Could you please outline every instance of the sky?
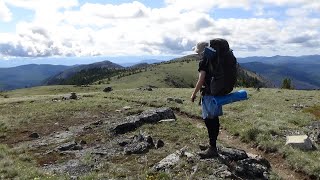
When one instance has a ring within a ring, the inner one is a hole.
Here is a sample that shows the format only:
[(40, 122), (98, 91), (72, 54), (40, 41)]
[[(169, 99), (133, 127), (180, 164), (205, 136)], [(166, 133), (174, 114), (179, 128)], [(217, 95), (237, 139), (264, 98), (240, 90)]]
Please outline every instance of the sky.
[(0, 0), (0, 64), (4, 61), (22, 59), (26, 60), (35, 58), (44, 59), (54, 57), (81, 57), (104, 56), (108, 57), (127, 56), (145, 57), (174, 56), (181, 56), (193, 53), (192, 49), (198, 41), (208, 41), (214, 38), (226, 38), (237, 57), (286, 55), (293, 56), (320, 54), (320, 0), (188, 0), (139, 0), (135, 1), (119, 0)]

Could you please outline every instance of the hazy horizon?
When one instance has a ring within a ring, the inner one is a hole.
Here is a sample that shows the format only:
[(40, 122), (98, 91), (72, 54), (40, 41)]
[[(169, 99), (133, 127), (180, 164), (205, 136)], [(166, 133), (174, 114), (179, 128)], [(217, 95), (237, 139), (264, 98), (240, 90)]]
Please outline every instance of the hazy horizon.
[[(40, 64), (61, 65), (70, 66), (84, 64), (89, 64), (97, 62), (105, 61), (107, 60), (120, 65), (130, 65), (143, 62), (146, 61), (154, 60), (163, 61), (168, 61), (177, 58), (182, 57), (183, 55), (181, 56), (123, 56), (111, 57), (103, 56), (81, 57), (52, 57), (30, 58), (13, 58), (9, 60), (1, 60), (0, 58), (0, 68), (6, 68), (15, 67), (23, 65), (34, 64)], [(239, 57), (236, 58), (240, 59), (244, 58), (261, 57), (272, 57), (279, 56), (281, 55), (277, 55), (273, 56), (259, 56)], [(316, 56), (319, 54), (314, 54), (312, 55), (301, 55), (304, 56)], [(292, 57), (302, 57), (300, 56), (289, 56)]]

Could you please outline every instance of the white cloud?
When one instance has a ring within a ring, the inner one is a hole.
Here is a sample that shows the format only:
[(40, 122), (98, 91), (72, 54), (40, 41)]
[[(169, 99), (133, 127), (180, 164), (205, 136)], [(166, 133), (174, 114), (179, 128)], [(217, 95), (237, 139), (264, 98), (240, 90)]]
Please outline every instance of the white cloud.
[(41, 9), (46, 10), (50, 10), (67, 9), (78, 5), (79, 4), (77, 0), (52, 0), (48, 1), (40, 0), (2, 0), (5, 2), (13, 6), (29, 9), (34, 10), (39, 10)]
[[(216, 19), (208, 14), (218, 8), (240, 8), (262, 17), (268, 16), (273, 11), (266, 11), (264, 4), (251, 0), (241, 0), (236, 2), (229, 0), (201, 0), (197, 1), (191, 0), (166, 0), (166, 6), (161, 8), (150, 8), (139, 2), (126, 3), (118, 5), (86, 3), (80, 6), (77, 0), (54, 0), (50, 1), (36, 0), (5, 0), (5, 3), (18, 7), (32, 10), (36, 13), (34, 19), (30, 22), (20, 22), (16, 24), (16, 33), (0, 34), (0, 53), (4, 56), (51, 56), (55, 55), (68, 56), (109, 55), (166, 55), (191, 53), (191, 49), (197, 41), (207, 40), (218, 37), (226, 38), (235, 52), (241, 55), (263, 55), (288, 54), (297, 55), (305, 53), (318, 53), (312, 51), (319, 50), (320, 45), (319, 38), (320, 19), (307, 18), (309, 11), (315, 12), (319, 3), (314, 1), (293, 0), (286, 12), (290, 16), (281, 20), (270, 18), (225, 18)], [(269, 5), (285, 6), (289, 1), (262, 0)], [(296, 9), (298, 5), (302, 10)]]
[(0, 21), (3, 20), (1, 21), (7, 22), (11, 21), (12, 17), (12, 14), (8, 8), (3, 0), (0, 0)]
[(273, 4), (279, 6), (292, 5), (296, 5), (307, 4), (315, 0), (260, 0), (260, 2), (269, 4)]
[(170, 7), (170, 6), (178, 10), (183, 11), (181, 10), (199, 11), (206, 12), (215, 7), (218, 8), (241, 8), (248, 9), (250, 5), (250, 4), (249, 0), (236, 0), (238, 1), (230, 0), (196, 0), (198, 1), (192, 0), (165, 0), (166, 4)]

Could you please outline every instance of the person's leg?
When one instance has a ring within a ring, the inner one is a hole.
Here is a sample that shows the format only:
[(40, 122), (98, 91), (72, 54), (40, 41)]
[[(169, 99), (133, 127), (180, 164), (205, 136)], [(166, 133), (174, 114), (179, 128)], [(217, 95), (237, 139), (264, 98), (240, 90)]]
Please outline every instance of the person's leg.
[(216, 145), (217, 138), (219, 133), (219, 126), (220, 126), (219, 122), (219, 118), (217, 117), (216, 117), (212, 119), (205, 119), (205, 122), (207, 129), (209, 137), (209, 142), (210, 146), (209, 147), (206, 151), (199, 153), (200, 157), (203, 158), (209, 158), (218, 156)]
[(209, 137), (209, 142), (210, 146), (214, 147), (215, 149), (216, 147), (216, 143), (219, 132), (220, 125), (219, 121), (219, 117), (216, 117), (212, 119), (205, 119), (205, 122), (207, 129)]

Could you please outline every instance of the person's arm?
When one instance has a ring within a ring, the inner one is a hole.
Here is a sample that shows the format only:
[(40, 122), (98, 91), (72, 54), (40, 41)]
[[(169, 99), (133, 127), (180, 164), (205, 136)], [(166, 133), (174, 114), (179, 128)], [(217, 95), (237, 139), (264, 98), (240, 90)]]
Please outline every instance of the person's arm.
[(197, 83), (191, 96), (191, 100), (193, 103), (196, 97), (196, 95), (200, 89), (201, 89), (203, 84), (204, 84), (206, 72), (201, 70), (199, 73), (199, 77)]

